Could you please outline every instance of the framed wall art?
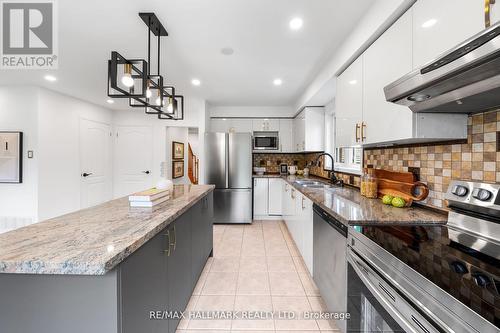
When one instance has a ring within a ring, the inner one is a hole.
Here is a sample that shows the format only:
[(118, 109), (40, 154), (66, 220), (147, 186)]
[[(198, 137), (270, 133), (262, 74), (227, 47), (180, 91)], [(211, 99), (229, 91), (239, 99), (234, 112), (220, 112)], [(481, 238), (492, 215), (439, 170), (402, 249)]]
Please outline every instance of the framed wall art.
[(172, 177), (173, 179), (180, 178), (184, 176), (184, 161), (182, 160), (180, 161), (172, 161)]
[(175, 160), (184, 159), (184, 143), (180, 142), (173, 141), (172, 144), (172, 159)]
[(23, 132), (0, 131), (0, 183), (22, 183), (22, 162), (23, 140)]

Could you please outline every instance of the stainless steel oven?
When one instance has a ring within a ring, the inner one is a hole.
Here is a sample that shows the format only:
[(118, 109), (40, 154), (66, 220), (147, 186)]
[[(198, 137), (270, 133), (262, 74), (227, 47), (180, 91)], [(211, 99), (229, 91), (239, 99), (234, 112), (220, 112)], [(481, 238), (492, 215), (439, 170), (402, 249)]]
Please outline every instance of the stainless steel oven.
[(279, 150), (279, 132), (253, 131), (253, 150)]
[[(471, 308), (444, 290), (446, 284), (441, 287), (415, 270), (426, 266), (428, 271), (439, 265), (440, 270), (434, 279), (439, 284), (439, 276), (450, 276), (447, 285), (464, 284), (464, 276), (457, 280), (454, 274), (448, 274), (446, 268), (448, 264), (440, 258), (439, 253), (452, 251), (446, 241), (447, 231), (445, 226), (377, 227), (349, 226), (348, 244), (347, 311), (351, 316), (347, 323), (347, 332), (411, 332), (420, 333), (443, 332), (472, 332), (476, 333), (499, 332), (494, 324), (482, 317), (476, 305), (472, 304), (476, 311)], [(436, 250), (430, 260), (423, 257), (424, 253), (431, 253)], [(401, 258), (397, 257), (392, 253), (397, 253)], [(404, 261), (407, 255), (408, 261)], [(476, 303), (482, 303), (476, 299)]]

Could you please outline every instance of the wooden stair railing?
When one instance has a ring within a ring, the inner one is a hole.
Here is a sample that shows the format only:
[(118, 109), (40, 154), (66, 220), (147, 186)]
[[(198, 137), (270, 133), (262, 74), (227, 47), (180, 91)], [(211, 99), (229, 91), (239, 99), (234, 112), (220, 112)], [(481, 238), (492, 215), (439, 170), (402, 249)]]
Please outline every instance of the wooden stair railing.
[(199, 160), (195, 154), (193, 153), (191, 145), (188, 142), (188, 176), (192, 184), (198, 184), (199, 178)]

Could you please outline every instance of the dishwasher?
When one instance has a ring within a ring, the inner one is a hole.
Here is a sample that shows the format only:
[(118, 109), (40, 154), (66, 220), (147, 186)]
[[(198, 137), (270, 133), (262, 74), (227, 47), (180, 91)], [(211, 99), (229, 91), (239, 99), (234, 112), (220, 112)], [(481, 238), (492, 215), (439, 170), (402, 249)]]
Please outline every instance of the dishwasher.
[[(347, 242), (348, 226), (334, 218), (314, 203), (313, 210), (313, 237), (314, 241), (313, 250), (313, 278), (329, 311), (346, 313), (347, 309)], [(346, 332), (346, 320), (337, 320), (336, 324), (342, 332)]]

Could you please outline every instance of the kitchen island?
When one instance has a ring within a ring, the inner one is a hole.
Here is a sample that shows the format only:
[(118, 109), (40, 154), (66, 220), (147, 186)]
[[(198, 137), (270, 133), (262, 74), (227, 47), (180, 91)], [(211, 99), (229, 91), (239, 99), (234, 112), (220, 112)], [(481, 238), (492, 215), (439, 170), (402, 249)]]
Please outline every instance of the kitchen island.
[(18, 333), (49, 332), (175, 332), (180, 318), (151, 319), (151, 314), (157, 311), (184, 311), (196, 283), (208, 257), (212, 254), (213, 204), (212, 194), (214, 187), (210, 185), (174, 185), (171, 199), (153, 208), (130, 208), (127, 198), (116, 199), (103, 204), (25, 227), (0, 235), (0, 332)]

